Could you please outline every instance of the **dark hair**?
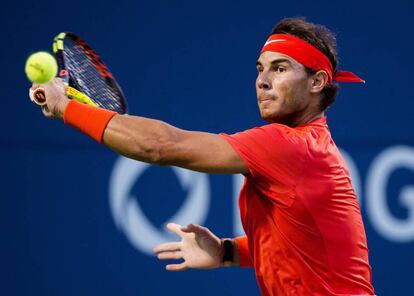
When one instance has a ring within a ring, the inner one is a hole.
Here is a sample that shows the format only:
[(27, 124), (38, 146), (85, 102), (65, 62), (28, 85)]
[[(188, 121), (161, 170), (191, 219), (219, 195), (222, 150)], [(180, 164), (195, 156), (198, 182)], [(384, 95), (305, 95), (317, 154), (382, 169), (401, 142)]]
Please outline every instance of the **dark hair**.
[[(286, 18), (279, 21), (273, 29), (271, 34), (289, 34), (299, 38), (313, 45), (325, 54), (331, 62), (333, 69), (334, 74), (337, 70), (338, 60), (336, 46), (336, 39), (334, 34), (329, 29), (324, 26), (308, 22), (302, 16), (297, 18)], [(322, 111), (326, 110), (335, 101), (339, 88), (339, 84), (333, 82), (326, 85), (322, 92), (323, 96), (320, 105)], [(306, 68), (306, 71), (310, 74), (315, 74), (313, 70)]]

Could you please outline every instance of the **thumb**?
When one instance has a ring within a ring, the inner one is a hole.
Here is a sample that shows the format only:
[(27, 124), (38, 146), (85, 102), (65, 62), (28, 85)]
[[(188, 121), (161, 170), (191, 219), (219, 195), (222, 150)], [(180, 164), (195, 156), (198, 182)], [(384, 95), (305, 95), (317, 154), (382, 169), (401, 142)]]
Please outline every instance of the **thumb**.
[(183, 232), (181, 230), (182, 226), (178, 224), (174, 223), (169, 223), (166, 225), (167, 229), (181, 237), (183, 237)]

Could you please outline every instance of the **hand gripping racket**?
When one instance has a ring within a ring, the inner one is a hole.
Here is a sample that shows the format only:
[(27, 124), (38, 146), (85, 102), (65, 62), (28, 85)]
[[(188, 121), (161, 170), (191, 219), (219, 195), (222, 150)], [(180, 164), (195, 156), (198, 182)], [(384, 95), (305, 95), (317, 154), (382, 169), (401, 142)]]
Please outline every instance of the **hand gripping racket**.
[[(125, 98), (121, 89), (111, 73), (93, 49), (82, 39), (73, 33), (63, 32), (56, 36), (53, 43), (53, 51), (56, 57), (58, 64), (58, 75), (67, 86), (66, 92), (68, 97), (89, 105), (100, 107), (114, 111), (120, 114), (125, 114), (127, 111), (127, 104)], [(45, 105), (46, 101), (45, 93), (43, 88), (39, 87), (30, 94), (32, 101), (39, 105)]]

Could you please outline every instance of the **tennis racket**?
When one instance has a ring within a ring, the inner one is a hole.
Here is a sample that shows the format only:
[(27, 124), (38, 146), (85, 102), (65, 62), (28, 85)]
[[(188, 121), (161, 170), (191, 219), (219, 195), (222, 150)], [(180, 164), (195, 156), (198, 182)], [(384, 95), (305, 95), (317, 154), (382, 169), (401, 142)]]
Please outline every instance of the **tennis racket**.
[[(93, 49), (82, 39), (73, 33), (67, 32), (63, 32), (56, 36), (53, 43), (53, 51), (57, 60), (58, 66), (58, 75), (63, 81), (67, 87), (66, 92), (68, 97), (86, 104), (103, 108), (114, 111), (120, 114), (127, 114), (127, 105), (126, 100), (120, 87), (111, 73)], [(40, 87), (30, 93), (30, 97), (33, 102), (42, 106), (46, 104), (46, 97), (44, 89)]]

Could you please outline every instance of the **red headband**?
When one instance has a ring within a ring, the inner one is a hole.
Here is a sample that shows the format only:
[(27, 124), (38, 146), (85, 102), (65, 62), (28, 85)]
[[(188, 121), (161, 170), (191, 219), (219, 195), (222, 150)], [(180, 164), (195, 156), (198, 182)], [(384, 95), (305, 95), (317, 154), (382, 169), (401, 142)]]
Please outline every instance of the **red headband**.
[(303, 40), (289, 34), (273, 34), (268, 39), (260, 52), (273, 51), (281, 53), (291, 57), (306, 67), (314, 71), (323, 70), (328, 74), (329, 82), (333, 81), (342, 82), (366, 82), (353, 73), (348, 71), (338, 71), (333, 74), (332, 64), (330, 62), (327, 56), (314, 46)]

